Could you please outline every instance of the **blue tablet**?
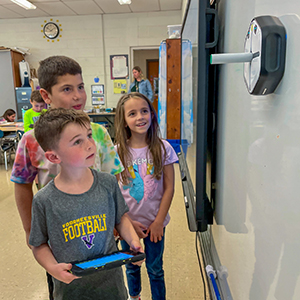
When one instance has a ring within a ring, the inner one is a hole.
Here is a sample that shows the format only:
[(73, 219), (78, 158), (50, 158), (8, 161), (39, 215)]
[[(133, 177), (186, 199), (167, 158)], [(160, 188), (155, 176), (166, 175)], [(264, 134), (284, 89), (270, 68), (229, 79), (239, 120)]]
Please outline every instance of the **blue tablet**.
[(131, 251), (127, 252), (123, 251), (118, 251), (113, 253), (96, 257), (90, 260), (77, 262), (72, 262), (72, 268), (70, 272), (77, 276), (83, 276), (87, 275), (92, 274), (97, 271), (105, 270), (121, 266), (121, 265), (142, 260), (145, 258), (145, 253), (139, 253), (141, 252), (136, 253)]

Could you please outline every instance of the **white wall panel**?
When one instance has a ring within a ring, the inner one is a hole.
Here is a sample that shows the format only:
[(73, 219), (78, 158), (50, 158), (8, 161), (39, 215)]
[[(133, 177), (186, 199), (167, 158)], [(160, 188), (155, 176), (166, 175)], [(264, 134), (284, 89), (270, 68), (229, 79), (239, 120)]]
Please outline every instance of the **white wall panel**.
[(287, 1), (275, 0), (264, 0), (248, 1), (229, 0), (220, 2), (219, 13), (221, 20), (221, 50), (227, 53), (243, 52), (244, 39), (251, 19), (260, 15), (273, 15), (281, 18), (287, 30), (287, 50), (285, 74), (275, 93), (267, 96), (253, 96), (249, 94), (243, 81), (243, 64), (221, 65), (219, 88), (219, 102), (218, 187), (216, 217), (218, 225), (213, 225), (213, 234), (219, 256), (222, 264), (228, 268), (230, 288), (234, 299), (267, 300), (276, 299), (281, 300), (300, 299), (300, 287), (298, 278), (300, 274), (300, 262), (298, 258), (300, 250), (299, 234), (300, 224), (299, 180), (300, 176), (300, 83), (300, 60), (298, 55), (300, 47), (300, 21), (299, 17), (285, 14), (300, 14), (300, 2), (296, 0)]

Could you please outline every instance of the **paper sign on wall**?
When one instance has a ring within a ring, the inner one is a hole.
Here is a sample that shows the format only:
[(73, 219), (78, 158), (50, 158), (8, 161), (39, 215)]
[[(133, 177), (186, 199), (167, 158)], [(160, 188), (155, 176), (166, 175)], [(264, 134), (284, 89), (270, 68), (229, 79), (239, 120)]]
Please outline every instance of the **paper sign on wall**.
[(127, 93), (127, 81), (126, 79), (122, 79), (120, 80), (114, 80), (114, 94), (123, 94)]
[(110, 58), (111, 75), (111, 79), (123, 79), (128, 78), (129, 74), (128, 69), (128, 55), (111, 55)]

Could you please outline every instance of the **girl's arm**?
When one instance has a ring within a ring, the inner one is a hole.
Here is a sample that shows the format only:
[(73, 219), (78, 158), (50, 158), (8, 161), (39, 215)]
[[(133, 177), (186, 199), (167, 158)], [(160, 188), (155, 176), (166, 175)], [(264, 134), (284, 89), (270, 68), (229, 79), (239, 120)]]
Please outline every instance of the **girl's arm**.
[(72, 267), (72, 264), (60, 263), (57, 262), (53, 255), (51, 250), (48, 245), (48, 244), (45, 243), (37, 247), (32, 247), (33, 254), (38, 263), (51, 275), (60, 281), (61, 281), (67, 284), (71, 283), (73, 280), (78, 278), (80, 278), (68, 272)]
[(127, 216), (129, 220), (130, 220), (134, 228), (136, 233), (140, 239), (142, 238), (146, 238), (147, 236), (148, 235), (143, 232), (147, 230), (147, 227), (145, 226), (141, 223), (137, 221), (132, 220), (129, 216), (127, 213)]
[(161, 202), (159, 210), (156, 217), (154, 221), (149, 227), (146, 234), (150, 233), (150, 240), (155, 243), (162, 240), (163, 232), (163, 223), (168, 212), (171, 204), (174, 192), (174, 168), (173, 164), (168, 164), (170, 165), (165, 165), (163, 169), (163, 177), (164, 193)]

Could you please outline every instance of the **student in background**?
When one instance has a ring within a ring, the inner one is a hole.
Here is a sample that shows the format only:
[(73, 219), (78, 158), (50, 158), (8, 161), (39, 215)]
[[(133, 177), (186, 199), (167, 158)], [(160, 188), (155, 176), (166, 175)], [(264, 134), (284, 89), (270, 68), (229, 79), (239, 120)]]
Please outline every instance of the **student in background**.
[[(33, 197), (32, 224), (29, 242), (32, 247), (33, 254), (40, 265), (54, 277), (54, 299), (70, 299), (109, 300), (113, 299), (124, 300), (128, 299), (127, 291), (125, 286), (121, 267), (103, 271), (99, 271), (92, 275), (79, 278), (69, 272), (73, 265), (67, 262), (88, 260), (100, 255), (110, 254), (118, 250), (114, 238), (113, 232), (115, 225), (118, 231), (134, 251), (143, 252), (139, 239), (126, 213), (128, 208), (121, 193), (115, 176), (88, 168), (94, 165), (96, 154), (96, 144), (92, 137), (92, 131), (88, 115), (81, 111), (59, 108), (49, 110), (41, 115), (34, 128), (36, 138), (45, 153), (46, 158), (54, 164), (59, 164), (61, 168), (58, 175)], [(141, 265), (142, 261), (135, 264)]]
[[(170, 144), (159, 137), (159, 127), (156, 113), (151, 102), (147, 97), (140, 93), (135, 92), (122, 96), (117, 105), (115, 119), (116, 143), (115, 147), (123, 164), (127, 168), (118, 177), (122, 193), (129, 208), (128, 214), (139, 237), (143, 239), (145, 247), (146, 259), (146, 266), (150, 283), (152, 296), (152, 300), (165, 299), (166, 295), (163, 265), (163, 259), (165, 232), (165, 227), (169, 223), (170, 217), (168, 213), (174, 193), (174, 169), (173, 165), (178, 159), (174, 150)], [(130, 264), (126, 266), (126, 270), (129, 292), (131, 299), (139, 299), (141, 290), (141, 282), (140, 267)], [(129, 248), (129, 245), (124, 241), (120, 241), (124, 250)]]
[(12, 109), (7, 109), (4, 113), (1, 119), (2, 120), (6, 120), (8, 122), (15, 122), (16, 112)]
[[(37, 175), (38, 179), (39, 189), (43, 187), (57, 175), (59, 171), (59, 165), (52, 163), (46, 159), (45, 153), (36, 140), (33, 129), (25, 133), (19, 143), (10, 180), (15, 183), (15, 199), (25, 232), (26, 236), (26, 243), (28, 241), (31, 225), (31, 210), (33, 195), (32, 183)], [(86, 103), (86, 94), (82, 77), (82, 70), (79, 64), (74, 60), (65, 56), (52, 56), (41, 61), (38, 71), (38, 77), (41, 89), (40, 92), (45, 102), (53, 108), (58, 108), (62, 107), (68, 109), (83, 110)], [(121, 172), (123, 168), (107, 130), (99, 124), (91, 123), (92, 135), (95, 141), (97, 150), (96, 151), (95, 163), (93, 165), (94, 169), (115, 175)], [(51, 288), (51, 277), (48, 276), (49, 286), (49, 296), (51, 300), (53, 299)]]
[(29, 109), (25, 112), (23, 121), (24, 125), (24, 132), (26, 132), (32, 129), (34, 124), (38, 119), (41, 113), (46, 110), (45, 107), (45, 102), (40, 93), (39, 90), (33, 90), (31, 94), (30, 102), (32, 106), (33, 107)]
[(145, 78), (140, 67), (139, 66), (135, 66), (132, 70), (134, 79), (129, 88), (130, 92), (137, 92), (141, 93), (147, 97), (152, 103), (153, 101), (153, 93), (151, 84), (149, 80)]

